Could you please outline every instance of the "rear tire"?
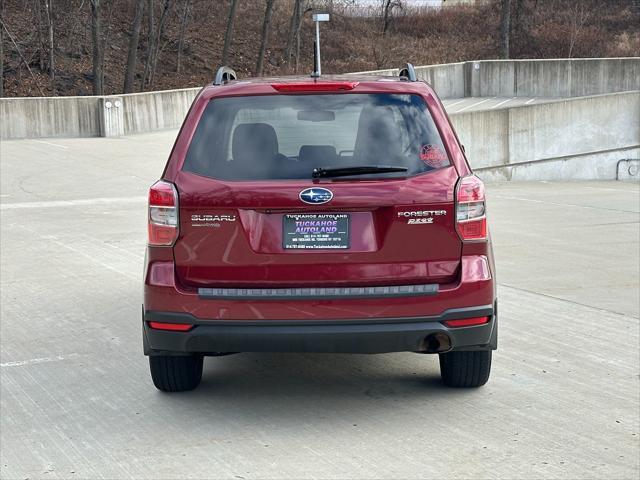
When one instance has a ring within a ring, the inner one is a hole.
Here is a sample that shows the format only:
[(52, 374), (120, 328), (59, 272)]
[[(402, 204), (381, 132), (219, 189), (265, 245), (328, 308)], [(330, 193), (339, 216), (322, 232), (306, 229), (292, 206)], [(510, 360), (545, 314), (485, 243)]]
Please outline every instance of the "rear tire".
[(450, 387), (467, 388), (483, 386), (489, 379), (491, 367), (492, 351), (488, 351), (462, 351), (439, 354), (440, 367), (442, 380), (444, 384)]
[(157, 389), (167, 392), (176, 392), (192, 390), (198, 386), (201, 380), (203, 365), (203, 356), (199, 355), (193, 355), (189, 356), (149, 356), (149, 362), (151, 375), (153, 382)]

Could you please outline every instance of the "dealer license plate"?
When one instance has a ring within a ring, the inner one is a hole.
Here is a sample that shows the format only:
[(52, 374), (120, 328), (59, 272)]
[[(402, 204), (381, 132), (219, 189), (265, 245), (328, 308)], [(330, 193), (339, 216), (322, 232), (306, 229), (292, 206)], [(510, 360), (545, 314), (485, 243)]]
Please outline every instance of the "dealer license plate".
[(288, 249), (348, 249), (350, 245), (350, 218), (348, 214), (285, 214), (283, 218), (283, 248)]

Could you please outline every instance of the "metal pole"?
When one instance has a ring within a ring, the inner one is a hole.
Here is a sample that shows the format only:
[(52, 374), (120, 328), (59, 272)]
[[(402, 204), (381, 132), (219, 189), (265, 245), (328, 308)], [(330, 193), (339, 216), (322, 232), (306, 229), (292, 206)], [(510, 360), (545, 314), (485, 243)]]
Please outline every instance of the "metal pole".
[(319, 23), (329, 21), (329, 14), (313, 14), (313, 21), (315, 22), (316, 34), (316, 38), (314, 44), (314, 59), (315, 63), (314, 68), (313, 77), (320, 77), (321, 73), (320, 43), (320, 36)]
[(320, 48), (320, 40), (319, 21), (315, 21), (316, 31), (316, 50), (317, 66), (317, 70), (316, 75), (318, 78), (321, 74)]

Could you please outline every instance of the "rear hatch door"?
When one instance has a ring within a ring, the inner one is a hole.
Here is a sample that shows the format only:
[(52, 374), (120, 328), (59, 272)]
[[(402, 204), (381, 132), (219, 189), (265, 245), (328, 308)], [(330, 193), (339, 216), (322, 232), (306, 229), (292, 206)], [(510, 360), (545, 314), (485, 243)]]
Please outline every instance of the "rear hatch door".
[[(293, 287), (366, 286), (446, 283), (454, 281), (460, 265), (461, 243), (455, 231), (454, 189), (458, 177), (422, 97), (415, 95), (342, 93), (326, 95), (277, 95), (215, 99), (207, 106), (194, 135), (182, 170), (175, 180), (180, 202), (180, 235), (174, 247), (177, 275), (184, 285), (195, 287), (266, 288)], [(368, 173), (343, 176), (342, 168), (372, 167)], [(313, 178), (313, 170), (321, 167), (326, 171), (322, 178)], [(390, 165), (399, 171), (376, 173)]]

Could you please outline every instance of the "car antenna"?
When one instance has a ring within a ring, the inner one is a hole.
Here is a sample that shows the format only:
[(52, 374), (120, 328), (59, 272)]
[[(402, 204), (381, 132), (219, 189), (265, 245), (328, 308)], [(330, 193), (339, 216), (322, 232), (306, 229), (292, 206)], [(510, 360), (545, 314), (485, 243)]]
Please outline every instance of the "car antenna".
[(315, 30), (314, 53), (314, 71), (312, 72), (311, 77), (317, 78), (321, 76), (321, 67), (320, 44), (320, 33), (319, 26), (320, 22), (325, 22), (329, 21), (329, 14), (325, 13), (320, 13), (316, 14), (312, 14), (312, 18), (315, 23)]

